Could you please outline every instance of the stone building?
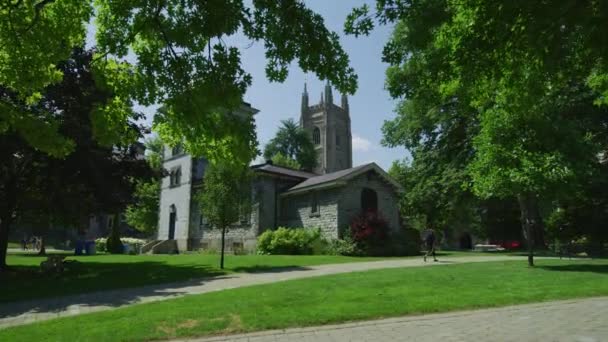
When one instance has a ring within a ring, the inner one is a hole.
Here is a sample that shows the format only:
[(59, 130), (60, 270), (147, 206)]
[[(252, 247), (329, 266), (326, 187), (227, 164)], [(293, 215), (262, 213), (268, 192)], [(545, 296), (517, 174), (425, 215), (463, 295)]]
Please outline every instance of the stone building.
[[(375, 162), (352, 168), (352, 145), (350, 117), (347, 97), (342, 95), (341, 106), (334, 105), (331, 88), (328, 83), (319, 103), (309, 107), (306, 85), (303, 92), (300, 123), (311, 135), (319, 156), (318, 167), (312, 172), (300, 171), (274, 165), (270, 162), (251, 166), (254, 176), (252, 183), (252, 204), (251, 211), (230, 227), (226, 236), (226, 248), (254, 251), (257, 237), (264, 231), (282, 226), (297, 228), (319, 228), (327, 239), (338, 239), (353, 217), (365, 210), (378, 210), (389, 223), (391, 229), (399, 229), (398, 194), (400, 187)], [(193, 197), (194, 192), (202, 189), (203, 176), (208, 163), (204, 158), (195, 159), (178, 148), (167, 148), (164, 153), (164, 168), (169, 171), (169, 176), (162, 180), (158, 238), (145, 249), (154, 252), (170, 252), (175, 250), (220, 249), (220, 231), (210, 226), (206, 221)], [(243, 115), (254, 115), (259, 111), (245, 103), (239, 112)]]

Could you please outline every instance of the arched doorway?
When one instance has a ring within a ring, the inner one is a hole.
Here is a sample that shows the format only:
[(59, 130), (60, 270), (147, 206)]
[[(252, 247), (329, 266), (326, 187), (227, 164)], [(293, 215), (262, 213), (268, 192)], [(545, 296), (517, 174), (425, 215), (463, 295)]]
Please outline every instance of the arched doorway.
[(169, 226), (168, 239), (172, 241), (175, 237), (176, 214), (176, 209), (175, 205), (171, 205), (170, 208)]
[(468, 233), (462, 233), (459, 240), (459, 245), (460, 249), (471, 249), (473, 248), (472, 243), (472, 238), (470, 234)]
[(366, 212), (369, 211), (377, 211), (378, 207), (377, 200), (377, 196), (376, 191), (373, 190), (369, 188), (363, 188), (362, 192), (361, 193), (361, 207), (362, 211)]

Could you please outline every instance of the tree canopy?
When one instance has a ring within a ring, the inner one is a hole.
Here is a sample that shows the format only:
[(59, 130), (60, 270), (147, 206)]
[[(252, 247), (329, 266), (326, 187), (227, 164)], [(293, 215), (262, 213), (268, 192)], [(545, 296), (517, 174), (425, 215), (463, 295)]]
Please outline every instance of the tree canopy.
[[(543, 227), (539, 205), (543, 197), (555, 198), (568, 192), (598, 164), (597, 154), (608, 147), (605, 122), (608, 87), (607, 42), (608, 26), (602, 23), (608, 18), (608, 3), (593, 1), (514, 1), (498, 4), (494, 1), (452, 0), (431, 1), (377, 0), (375, 13), (370, 13), (368, 5), (355, 9), (347, 19), (346, 32), (356, 35), (368, 33), (377, 24), (395, 23), (395, 29), (383, 52), (383, 60), (390, 64), (387, 73), (387, 85), (392, 97), (403, 99), (398, 108), (398, 117), (384, 126), (387, 144), (401, 144), (413, 150), (414, 165), (421, 151), (440, 151), (442, 140), (462, 155), (465, 186), (478, 196), (484, 198), (498, 197), (519, 199), (523, 224), (532, 245), (533, 228)], [(451, 159), (445, 150), (441, 153), (443, 162)]]
[[(75, 142), (73, 152), (62, 158), (53, 157), (34, 148), (19, 134), (12, 130), (0, 135), (0, 218), (0, 268), (3, 268), (9, 230), (13, 222), (35, 219), (38, 224), (60, 224), (66, 227), (83, 226), (92, 214), (121, 212), (132, 200), (136, 179), (144, 180), (152, 176), (152, 171), (146, 162), (139, 158), (140, 145), (134, 144), (104, 146), (94, 139), (91, 113), (96, 105), (112, 101), (116, 95), (104, 88), (98, 87), (91, 70), (93, 52), (76, 49), (70, 57), (58, 65), (64, 76), (60, 83), (47, 86), (42, 93), (40, 100), (32, 104), (20, 99), (16, 93), (6, 88), (0, 88), (0, 99), (4, 102), (9, 102), (21, 111), (34, 114), (52, 112), (60, 134)], [(139, 115), (133, 112), (128, 115), (134, 119), (128, 122), (129, 133), (140, 139), (147, 130), (136, 123)]]
[[(317, 153), (311, 138), (310, 134), (301, 127), (292, 119), (281, 121), (281, 125), (278, 130), (274, 138), (269, 141), (264, 150), (264, 157), (268, 160), (275, 158), (280, 154), (279, 161), (283, 161), (285, 157), (294, 161), (304, 170), (313, 170), (317, 163)], [(297, 165), (291, 162), (291, 166)]]
[[(282, 82), (287, 77), (289, 65), (294, 61), (303, 71), (316, 73), (320, 78), (329, 80), (345, 93), (353, 93), (357, 86), (357, 78), (340, 44), (338, 35), (326, 28), (322, 17), (297, 0), (254, 0), (249, 7), (240, 0), (220, 1), (172, 0), (111, 1), (107, 0), (24, 0), (4, 2), (0, 7), (0, 85), (17, 94), (19, 100), (32, 104), (38, 102), (44, 88), (61, 80), (63, 72), (55, 66), (69, 56), (72, 48), (83, 45), (88, 26), (95, 29), (96, 56), (91, 67), (96, 73), (96, 81), (118, 95), (109, 102), (97, 105), (92, 115), (96, 139), (107, 145), (134, 140), (127, 127), (134, 101), (143, 105), (162, 104), (167, 109), (155, 117), (155, 129), (168, 144), (174, 145), (181, 141), (189, 152), (213, 160), (220, 158), (246, 164), (257, 154), (253, 122), (246, 120), (235, 120), (234, 112), (240, 106), (244, 93), (251, 84), (251, 76), (242, 67), (238, 48), (227, 43), (227, 38), (237, 36), (265, 46), (267, 62), (266, 75), (272, 81)], [(0, 106), (0, 134), (9, 130), (17, 132), (36, 148), (57, 156), (63, 156), (74, 150), (74, 142), (58, 132), (53, 113), (41, 111), (35, 115), (27, 111), (21, 111), (9, 101), (1, 101)]]

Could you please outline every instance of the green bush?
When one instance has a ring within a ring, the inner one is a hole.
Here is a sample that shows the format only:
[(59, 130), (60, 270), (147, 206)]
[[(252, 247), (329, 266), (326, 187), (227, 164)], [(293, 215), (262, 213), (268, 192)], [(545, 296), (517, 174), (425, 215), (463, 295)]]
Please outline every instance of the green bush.
[(332, 255), (355, 256), (361, 256), (365, 254), (365, 253), (357, 244), (352, 238), (349, 230), (345, 230), (343, 234), (343, 239), (338, 239), (332, 240), (327, 249), (327, 253)]
[(99, 238), (95, 240), (95, 245), (97, 253), (98, 252), (107, 252), (107, 238)]
[(281, 227), (276, 230), (268, 230), (259, 236), (257, 242), (257, 249), (259, 254), (275, 254), (293, 255), (312, 254), (316, 252), (320, 252), (324, 249), (320, 229), (292, 228), (287, 228)]

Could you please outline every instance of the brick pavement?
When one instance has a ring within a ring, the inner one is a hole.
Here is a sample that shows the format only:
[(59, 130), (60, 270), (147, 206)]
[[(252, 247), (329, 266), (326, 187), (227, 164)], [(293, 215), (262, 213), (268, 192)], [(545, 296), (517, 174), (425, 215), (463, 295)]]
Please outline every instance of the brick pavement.
[(259, 273), (237, 273), (211, 278), (193, 280), (185, 282), (163, 284), (127, 289), (122, 289), (52, 298), (9, 303), (3, 303), (0, 307), (0, 328), (56, 318), (106, 310), (137, 304), (171, 299), (187, 295), (198, 294), (240, 287), (278, 282), (287, 280), (343, 273), (389, 268), (412, 267), (426, 267), (452, 264), (457, 263), (482, 262), (509, 260), (524, 260), (525, 257), (498, 255), (487, 255), (483, 256), (463, 256), (442, 258), (438, 263), (429, 262), (425, 263), (419, 258), (391, 259), (379, 261), (335, 264), (277, 269)]
[(404, 317), (325, 326), (271, 331), (247, 334), (193, 340), (189, 342), (218, 342), (222, 341), (245, 342), (288, 342), (329, 341), (335, 342), (350, 341), (368, 341), (373, 342), (396, 341), (443, 341), (447, 342), (466, 341), (544, 341), (593, 342), (608, 341), (608, 297), (591, 298), (521, 305), (498, 308)]

